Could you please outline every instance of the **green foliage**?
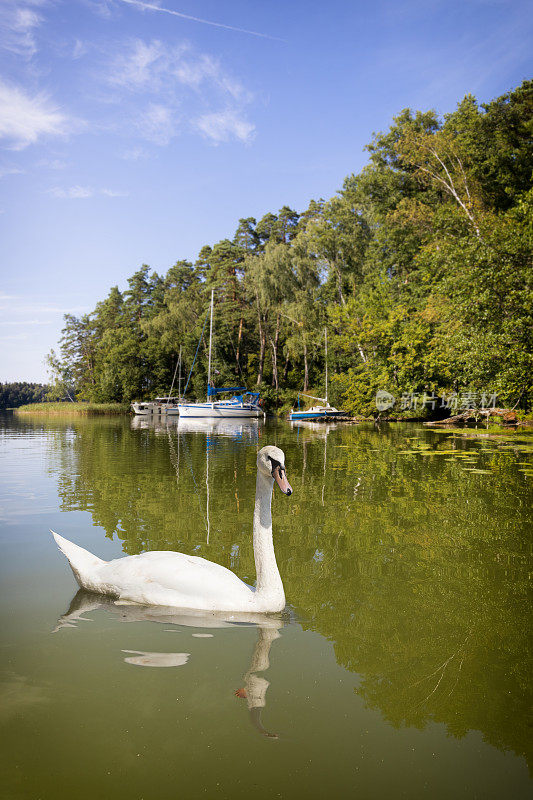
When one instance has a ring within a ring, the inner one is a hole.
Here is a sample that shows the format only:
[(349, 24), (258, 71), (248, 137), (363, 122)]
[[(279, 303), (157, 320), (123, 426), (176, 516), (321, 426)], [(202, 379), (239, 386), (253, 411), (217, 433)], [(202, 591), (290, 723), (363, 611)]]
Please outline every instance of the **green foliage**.
[(19, 382), (6, 383), (0, 383), (0, 410), (11, 408), (16, 408), (26, 404), (37, 403), (42, 400), (48, 389), (46, 385), (37, 383)]
[[(124, 294), (117, 287), (87, 316), (66, 315), (60, 354), (48, 356), (53, 379), (50, 398), (116, 402), (140, 399), (169, 390), (180, 347), (184, 374), (189, 372), (214, 289), (216, 303), (213, 363), (216, 383), (245, 383), (275, 390), (268, 408), (285, 410), (290, 401), (278, 392), (305, 390), (324, 381), (323, 327), (328, 325), (331, 398), (354, 414), (375, 412), (375, 391), (383, 388), (399, 398), (403, 393), (498, 392), (498, 405), (512, 405), (527, 411), (533, 406), (533, 252), (532, 130), (533, 82), (525, 81), (519, 88), (482, 106), (469, 94), (441, 121), (433, 111), (402, 110), (386, 133), (378, 133), (368, 147), (370, 162), (359, 175), (348, 176), (335, 198), (311, 202), (302, 215), (285, 205), (275, 214), (240, 219), (233, 238), (202, 247), (195, 264), (180, 260), (162, 277), (143, 264), (129, 280)], [(204, 332), (188, 395), (192, 399), (205, 396), (207, 336)]]

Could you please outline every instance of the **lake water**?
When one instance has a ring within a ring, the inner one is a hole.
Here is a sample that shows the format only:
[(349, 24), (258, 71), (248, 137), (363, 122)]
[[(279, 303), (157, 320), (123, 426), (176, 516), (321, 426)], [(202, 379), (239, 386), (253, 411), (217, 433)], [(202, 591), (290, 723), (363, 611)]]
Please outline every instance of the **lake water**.
[[(261, 424), (172, 422), (168, 428), (126, 418), (74, 419), (3, 416), (1, 433), (2, 661), (0, 720), (3, 734), (0, 797), (15, 800), (95, 799), (238, 798), (530, 798), (533, 757), (531, 690), (532, 441), (524, 435), (518, 441), (475, 439), (414, 424), (372, 426)], [(219, 561), (250, 583), (255, 579), (251, 534), (257, 449), (267, 443), (282, 446), (294, 494), (288, 498), (275, 491), (273, 506), (274, 541), (288, 603), (285, 614), (258, 625), (213, 623), (205, 619), (168, 614), (79, 594), (70, 569), (49, 534), (49, 527), (106, 559), (150, 549), (173, 549)]]

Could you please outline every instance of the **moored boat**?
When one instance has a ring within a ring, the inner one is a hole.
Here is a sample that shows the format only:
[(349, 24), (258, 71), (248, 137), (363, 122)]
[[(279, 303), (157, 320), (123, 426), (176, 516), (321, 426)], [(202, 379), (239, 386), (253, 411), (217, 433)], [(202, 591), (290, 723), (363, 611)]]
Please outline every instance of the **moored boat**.
[[(208, 370), (207, 398), (205, 402), (184, 403), (180, 402), (178, 406), (180, 416), (185, 418), (258, 418), (264, 415), (259, 399), (259, 393), (250, 392), (244, 387), (227, 387), (217, 388), (211, 384), (211, 365), (213, 330), (214, 289), (211, 294)], [(227, 400), (216, 400), (217, 393), (240, 392)]]
[[(326, 398), (321, 398), (300, 392), (298, 395), (298, 410), (291, 409), (289, 416), (289, 421), (308, 420), (326, 420), (346, 416), (346, 412), (330, 406), (328, 399), (328, 373), (327, 350), (327, 328), (324, 328), (325, 344), (325, 376)], [(307, 409), (300, 410), (299, 406), (300, 400), (300, 396), (308, 397), (319, 401), (325, 405), (317, 405)]]
[[(222, 388), (218, 389), (210, 386), (208, 390), (208, 401), (199, 403), (182, 403), (178, 405), (180, 416), (190, 418), (258, 418), (263, 416), (263, 411), (259, 404), (259, 393), (251, 393), (240, 387)], [(228, 400), (209, 400), (209, 397), (216, 396), (216, 392), (240, 391), (244, 394), (235, 395)]]
[(136, 402), (131, 403), (131, 407), (136, 415), (152, 415), (177, 416), (179, 412), (178, 404), (180, 399), (176, 397), (166, 397), (164, 398), (156, 398), (152, 401)]

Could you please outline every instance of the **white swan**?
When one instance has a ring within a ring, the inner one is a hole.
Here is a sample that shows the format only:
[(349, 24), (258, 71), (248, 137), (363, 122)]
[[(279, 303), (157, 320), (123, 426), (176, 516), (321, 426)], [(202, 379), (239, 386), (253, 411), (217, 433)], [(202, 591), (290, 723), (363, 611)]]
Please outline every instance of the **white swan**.
[(258, 452), (256, 491), (253, 524), (253, 542), (256, 570), (256, 588), (251, 588), (226, 568), (203, 558), (170, 551), (155, 551), (121, 558), (106, 562), (51, 531), (59, 548), (66, 555), (78, 584), (84, 589), (113, 597), (122, 602), (212, 611), (279, 613), (285, 606), (285, 594), (276, 562), (272, 537), (271, 500), (274, 480), (285, 495), (293, 494), (285, 473), (285, 457), (283, 451), (273, 446), (265, 446)]

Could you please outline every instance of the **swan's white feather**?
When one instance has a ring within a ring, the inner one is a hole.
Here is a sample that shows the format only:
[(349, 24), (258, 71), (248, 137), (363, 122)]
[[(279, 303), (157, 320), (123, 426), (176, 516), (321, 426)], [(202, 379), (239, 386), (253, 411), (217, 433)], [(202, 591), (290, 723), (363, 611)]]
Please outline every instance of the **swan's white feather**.
[[(222, 566), (203, 558), (170, 551), (153, 551), (117, 559), (96, 567), (91, 576), (92, 590), (114, 594), (120, 599), (142, 604), (163, 605), (192, 609), (199, 608), (222, 610), (237, 610), (253, 603), (254, 591), (229, 570)], [(112, 592), (106, 591), (106, 587), (112, 587)]]

